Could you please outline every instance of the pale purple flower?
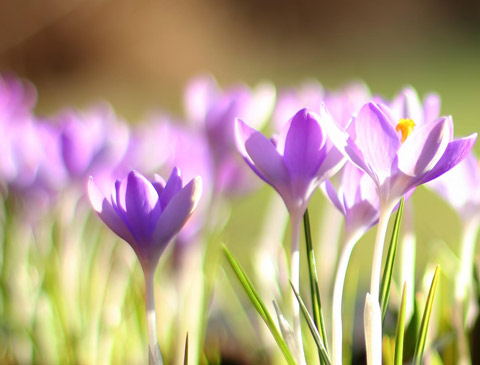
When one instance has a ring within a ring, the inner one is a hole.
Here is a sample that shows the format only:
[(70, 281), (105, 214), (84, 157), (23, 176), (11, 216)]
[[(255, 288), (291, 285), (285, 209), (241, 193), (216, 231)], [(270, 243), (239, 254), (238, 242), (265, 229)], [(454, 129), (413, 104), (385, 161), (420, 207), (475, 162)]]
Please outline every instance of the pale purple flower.
[[(311, 197), (320, 184), (338, 171), (344, 162), (344, 157), (336, 149), (329, 140), (332, 132), (338, 128), (328, 116), (326, 110), (322, 109), (321, 117), (308, 109), (302, 109), (287, 123), (275, 141), (270, 140), (241, 120), (237, 120), (236, 129), (237, 147), (247, 163), (258, 176), (274, 188), (283, 199), (291, 215), (303, 215)], [(336, 135), (342, 132), (337, 130)]]
[(297, 88), (287, 89), (280, 92), (278, 98), (273, 117), (273, 126), (276, 131), (281, 130), (289, 117), (302, 108), (307, 108), (319, 114), (321, 109), (325, 105), (333, 119), (341, 126), (345, 128), (348, 124), (353, 116), (355, 116), (363, 105), (370, 100), (370, 93), (367, 87), (362, 82), (355, 82), (345, 85), (337, 91), (324, 90), (321, 84), (315, 81), (308, 81), (301, 85)]
[(379, 217), (380, 203), (376, 186), (371, 177), (348, 161), (341, 170), (341, 180), (338, 188), (336, 190), (330, 179), (326, 181), (322, 188), (328, 198), (340, 212), (344, 215), (346, 235), (348, 240), (353, 236), (357, 238), (362, 235), (378, 222)]
[(280, 131), (288, 120), (293, 115), (300, 109), (307, 108), (319, 114), (319, 109), (325, 95), (325, 91), (322, 85), (317, 80), (310, 80), (303, 83), (298, 87), (286, 89), (279, 91), (275, 107), (272, 118), (272, 124), (275, 131)]
[(151, 272), (155, 270), (160, 256), (169, 243), (185, 224), (193, 212), (200, 198), (202, 185), (199, 177), (192, 180), (183, 187), (180, 172), (176, 167), (166, 183), (157, 175), (153, 181), (149, 181), (142, 175), (136, 171), (131, 171), (126, 178), (117, 181), (111, 195), (106, 197), (100, 193), (91, 177), (88, 184), (88, 192), (91, 204), (98, 215), (110, 229), (120, 237), (129, 243), (134, 250), (145, 272)]
[(443, 175), (427, 184), (427, 186), (431, 188), (435, 191), (453, 207), (458, 213), (462, 219), (470, 219), (475, 216), (480, 218), (480, 167), (478, 159), (471, 152), (464, 160)]
[[(211, 156), (214, 175), (214, 185), (216, 194), (235, 195), (251, 189), (253, 175), (239, 158), (235, 146), (234, 130), (235, 118), (243, 118), (257, 128), (261, 128), (272, 113), (275, 101), (275, 88), (270, 84), (266, 83), (257, 85), (253, 90), (244, 85), (236, 85), (224, 91), (220, 90), (214, 79), (210, 77), (200, 77), (192, 81), (187, 87), (185, 103), (189, 120), (206, 136)], [(240, 180), (245, 183), (239, 184)]]
[(405, 130), (393, 116), (388, 107), (371, 102), (363, 106), (348, 129), (350, 136), (344, 150), (353, 163), (370, 175), (376, 184), (382, 204), (389, 205), (391, 209), (398, 203), (399, 199), (414, 187), (432, 180), (441, 175), (463, 160), (473, 147), (476, 139), (476, 134), (461, 139), (453, 140), (453, 123), (451, 117), (443, 117), (431, 122)]
[(415, 89), (411, 86), (407, 86), (401, 91), (397, 95), (390, 103), (384, 102), (385, 104), (389, 106), (393, 114), (398, 120), (402, 119), (412, 119), (416, 125), (420, 125), (434, 121), (440, 116), (440, 97), (434, 93), (427, 94), (424, 98), (422, 103)]
[(60, 139), (61, 143), (60, 147), (65, 167), (71, 177), (82, 181), (90, 175), (98, 176), (103, 173), (106, 177), (111, 174), (122, 160), (127, 150), (129, 139), (129, 131), (127, 125), (118, 119), (109, 105), (100, 105), (83, 112), (72, 110), (62, 111), (55, 119), (60, 123), (61, 132)]

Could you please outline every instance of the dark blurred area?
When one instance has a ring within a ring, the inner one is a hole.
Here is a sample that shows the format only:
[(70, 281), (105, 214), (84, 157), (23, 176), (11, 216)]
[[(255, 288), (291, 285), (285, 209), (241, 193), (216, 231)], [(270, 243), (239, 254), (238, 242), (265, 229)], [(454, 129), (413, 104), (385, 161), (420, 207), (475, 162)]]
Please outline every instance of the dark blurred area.
[(297, 83), (308, 77), (315, 77), (332, 88), (353, 78), (361, 78), (371, 85), (374, 92), (394, 92), (408, 82), (420, 89), (440, 91), (480, 79), (478, 74), (465, 76), (480, 63), (480, 3), (472, 0), (381, 1), (377, 0), (366, 2), (347, 1), (329, 2), (322, 1), (250, 0), (165, 1), (93, 0), (3, 0), (0, 4), (0, 71), (10, 70), (33, 81), (39, 91), (39, 112), (50, 113), (67, 103), (80, 106), (98, 99), (107, 99), (122, 113), (130, 118), (137, 118), (151, 107), (180, 108), (182, 87), (189, 78), (203, 72), (210, 72), (223, 84), (240, 81), (252, 83), (267, 78), (278, 84)]

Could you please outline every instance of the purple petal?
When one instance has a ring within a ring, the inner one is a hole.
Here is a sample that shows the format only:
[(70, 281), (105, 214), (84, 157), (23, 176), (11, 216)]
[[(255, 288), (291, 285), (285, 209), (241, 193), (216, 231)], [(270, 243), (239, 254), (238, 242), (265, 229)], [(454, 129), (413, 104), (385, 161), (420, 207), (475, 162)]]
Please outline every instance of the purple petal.
[(136, 171), (133, 171), (128, 174), (125, 195), (125, 216), (132, 229), (132, 232), (139, 242), (148, 242), (154, 227), (154, 225), (161, 212), (158, 194), (152, 184), (144, 177)]
[(282, 158), (277, 151), (273, 143), (260, 133), (249, 126), (241, 120), (237, 119), (236, 124), (236, 138), (237, 146), (240, 152), (256, 174), (270, 185), (278, 184), (285, 184), (289, 178), (289, 174), (286, 166)]
[(418, 95), (416, 91), (411, 87), (407, 87), (401, 91), (393, 102), (391, 106), (394, 113), (398, 120), (402, 118), (406, 119), (412, 119), (416, 123), (423, 123), (423, 113)]
[(463, 160), (469, 154), (473, 147), (476, 141), (477, 134), (475, 133), (467, 137), (455, 140), (449, 143), (443, 155), (433, 169), (423, 176), (419, 182), (416, 185), (422, 184), (432, 180), (443, 174), (455, 166)]
[(303, 109), (296, 113), (289, 124), (289, 128), (285, 139), (284, 160), (290, 172), (292, 179), (301, 178), (310, 178), (314, 176), (323, 160), (325, 155), (325, 149), (323, 149), (326, 139), (314, 114), (306, 109)]
[(126, 241), (135, 249), (136, 245), (136, 242), (133, 236), (121, 217), (117, 213), (110, 202), (99, 191), (94, 182), (91, 176), (88, 182), (88, 195), (92, 206), (95, 211), (102, 220), (113, 232)]
[(160, 255), (168, 243), (180, 230), (186, 222), (192, 213), (200, 198), (202, 189), (202, 181), (200, 177), (197, 177), (189, 182), (179, 193), (172, 197), (170, 202), (162, 213), (158, 221), (153, 234), (154, 245), (158, 251), (158, 255)]
[(173, 196), (179, 192), (182, 188), (182, 179), (180, 170), (176, 166), (172, 172), (166, 184), (160, 197), (160, 202), (163, 211), (167, 205), (168, 205)]
[(435, 122), (416, 127), (411, 134), (402, 145), (398, 152), (398, 168), (407, 175), (414, 176), (420, 175), (430, 170), (439, 161), (452, 137), (451, 132), (451, 118), (442, 118)]
[(392, 164), (401, 145), (399, 138), (391, 122), (382, 111), (375, 103), (368, 103), (362, 107), (355, 121), (356, 145), (361, 152), (365, 161), (369, 166), (371, 170), (378, 178), (381, 183), (390, 175)]
[(344, 215), (346, 214), (345, 207), (343, 203), (339, 198), (339, 194), (338, 194), (330, 180), (326, 180), (325, 182), (321, 184), (321, 188), (324, 193), (333, 205)]
[(433, 121), (437, 119), (439, 117), (440, 113), (440, 103), (441, 105), (440, 97), (436, 94), (430, 94), (425, 97), (424, 102), (424, 123), (428, 123)]

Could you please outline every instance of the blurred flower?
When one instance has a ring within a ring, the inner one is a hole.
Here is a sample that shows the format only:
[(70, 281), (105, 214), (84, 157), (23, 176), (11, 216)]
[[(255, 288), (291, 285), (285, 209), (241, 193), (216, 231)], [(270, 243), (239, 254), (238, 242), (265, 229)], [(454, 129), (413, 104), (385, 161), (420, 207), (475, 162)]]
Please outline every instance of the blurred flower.
[(350, 239), (354, 237), (358, 238), (362, 235), (378, 222), (380, 205), (379, 199), (375, 184), (371, 177), (351, 163), (347, 161), (342, 170), (341, 181), (337, 190), (329, 179), (322, 187), (327, 197), (344, 216), (345, 220), (346, 239)]
[(378, 97), (375, 98), (375, 101), (389, 106), (394, 116), (398, 119), (412, 119), (418, 125), (420, 125), (434, 121), (440, 116), (440, 98), (437, 94), (431, 93), (426, 95), (422, 103), (415, 89), (411, 86), (407, 86), (397, 94), (397, 96), (390, 102), (384, 100)]
[(323, 104), (325, 105), (333, 119), (342, 127), (346, 127), (353, 116), (355, 116), (363, 105), (370, 100), (371, 96), (369, 91), (365, 84), (358, 82), (351, 83), (346, 85), (337, 91), (324, 90), (321, 84), (314, 80), (306, 82), (299, 87), (284, 90), (280, 92), (278, 98), (273, 117), (273, 126), (276, 131), (281, 130), (288, 118), (297, 111), (303, 108), (307, 108), (319, 114)]
[[(215, 180), (215, 192), (220, 194), (233, 195), (247, 191), (252, 184), (251, 173), (240, 160), (236, 151), (234, 130), (235, 118), (242, 118), (248, 121), (258, 128), (262, 127), (271, 114), (275, 103), (275, 87), (268, 83), (259, 84), (253, 90), (244, 85), (234, 86), (225, 91), (221, 91), (212, 77), (200, 77), (191, 81), (186, 90), (185, 105), (188, 119), (206, 135), (213, 164)], [(244, 184), (238, 184), (241, 180)]]
[[(303, 216), (311, 196), (319, 185), (338, 171), (344, 162), (344, 158), (328, 140), (333, 135), (328, 132), (333, 132), (337, 128), (331, 119), (325, 118), (327, 111), (323, 108), (321, 117), (307, 109), (302, 109), (287, 123), (275, 141), (270, 140), (238, 118), (236, 128), (237, 147), (247, 163), (258, 176), (274, 188), (284, 200), (291, 216)], [(336, 130), (337, 139), (340, 131)]]
[(90, 109), (85, 112), (81, 112), (73, 110), (67, 110), (60, 113), (55, 119), (60, 122), (61, 133), (60, 137), (61, 143), (61, 152), (65, 166), (70, 176), (81, 181), (90, 175), (94, 175), (99, 183), (100, 174), (106, 179), (104, 183), (109, 184), (113, 178), (111, 175), (123, 158), (128, 146), (129, 136), (128, 127), (122, 122), (118, 121), (113, 111), (109, 105), (104, 104)]
[(104, 197), (95, 185), (91, 177), (89, 181), (88, 190), (90, 201), (94, 209), (107, 226), (119, 236), (130, 244), (138, 257), (144, 271), (150, 272), (155, 270), (160, 256), (170, 241), (180, 230), (191, 215), (197, 204), (201, 194), (201, 178), (196, 178), (190, 181), (186, 186), (182, 188), (182, 179), (179, 170), (175, 168), (165, 185), (161, 178), (157, 175), (152, 183), (139, 173), (132, 170), (123, 181), (117, 180), (115, 187), (110, 197)]
[(449, 203), (458, 213), (463, 220), (472, 218), (472, 216), (476, 216), (480, 218), (480, 167), (478, 159), (471, 152), (465, 159), (446, 173), (438, 178), (426, 185), (431, 188)]

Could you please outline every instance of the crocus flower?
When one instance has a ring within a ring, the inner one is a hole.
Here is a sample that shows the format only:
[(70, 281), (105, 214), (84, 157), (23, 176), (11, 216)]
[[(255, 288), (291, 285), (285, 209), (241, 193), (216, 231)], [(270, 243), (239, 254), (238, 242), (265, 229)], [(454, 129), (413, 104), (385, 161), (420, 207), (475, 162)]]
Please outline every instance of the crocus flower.
[[(291, 280), (297, 290), (299, 286), (299, 241), (302, 218), (312, 195), (319, 185), (339, 170), (344, 162), (344, 158), (334, 146), (328, 137), (342, 138), (342, 132), (336, 126), (323, 107), (321, 117), (308, 109), (302, 109), (294, 115), (274, 141), (268, 139), (262, 134), (249, 126), (241, 120), (237, 119), (236, 126), (236, 140), (238, 149), (247, 163), (257, 175), (276, 190), (282, 198), (289, 212), (291, 221), (292, 235)], [(302, 350), (300, 323), (298, 303), (293, 299), (294, 327), (298, 348)], [(303, 352), (297, 360), (302, 361)]]
[(344, 282), (349, 260), (354, 247), (359, 238), (374, 225), (376, 224), (379, 218), (380, 204), (376, 187), (372, 179), (364, 172), (348, 161), (342, 169), (341, 182), (336, 190), (330, 180), (326, 181), (322, 188), (328, 198), (340, 212), (344, 215), (345, 221), (345, 228), (344, 243), (337, 266), (333, 293), (332, 312), (332, 362), (335, 364), (342, 364), (342, 301)]
[[(395, 206), (406, 193), (417, 186), (432, 180), (443, 174), (464, 159), (471, 150), (476, 139), (476, 134), (462, 139), (453, 140), (453, 123), (451, 117), (443, 117), (431, 122), (416, 126), (414, 121), (410, 119), (396, 120), (387, 106), (371, 102), (364, 105), (348, 129), (350, 136), (343, 151), (349, 156), (350, 160), (369, 175), (374, 181), (379, 194), (380, 202), (380, 215), (374, 252), (370, 292), (372, 299), (378, 301), (379, 296), (382, 255), (385, 235), (389, 217)], [(371, 324), (372, 329), (379, 327)]]
[(103, 196), (90, 178), (88, 185), (88, 191), (91, 203), (95, 211), (108, 227), (120, 237), (129, 243), (135, 252), (141, 264), (145, 276), (147, 320), (149, 329), (150, 349), (150, 357), (155, 365), (162, 363), (161, 355), (158, 348), (156, 329), (156, 320), (154, 298), (154, 274), (160, 256), (174, 236), (178, 233), (191, 215), (197, 204), (201, 193), (201, 178), (196, 178), (190, 181), (186, 186), (182, 187), (182, 180), (179, 170), (175, 168), (165, 185), (159, 175), (151, 182), (136, 171), (131, 171), (125, 179), (116, 181), (112, 194), (108, 197)]

